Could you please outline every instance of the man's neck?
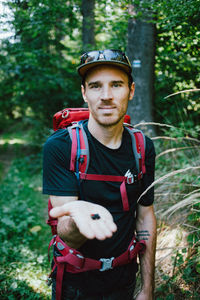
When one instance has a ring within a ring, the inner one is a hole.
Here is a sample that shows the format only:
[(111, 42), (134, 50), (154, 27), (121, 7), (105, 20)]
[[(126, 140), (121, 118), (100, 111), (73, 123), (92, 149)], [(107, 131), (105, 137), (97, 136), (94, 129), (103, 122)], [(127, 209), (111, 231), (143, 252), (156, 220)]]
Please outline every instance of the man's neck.
[(117, 124), (109, 126), (103, 126), (96, 122), (93, 118), (89, 118), (88, 125), (88, 129), (91, 134), (101, 143), (105, 146), (111, 149), (117, 149), (120, 147), (122, 140), (122, 136), (124, 128), (123, 127), (123, 120), (121, 121)]

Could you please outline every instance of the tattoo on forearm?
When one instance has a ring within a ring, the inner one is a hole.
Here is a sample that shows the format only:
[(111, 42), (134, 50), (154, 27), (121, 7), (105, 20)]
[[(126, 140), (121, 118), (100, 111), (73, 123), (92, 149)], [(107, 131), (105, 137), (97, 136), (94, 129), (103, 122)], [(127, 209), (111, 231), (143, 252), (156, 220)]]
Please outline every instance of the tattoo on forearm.
[(136, 234), (136, 238), (140, 240), (142, 239), (143, 240), (148, 240), (148, 238), (150, 235), (148, 230), (140, 230), (142, 231), (137, 231)]

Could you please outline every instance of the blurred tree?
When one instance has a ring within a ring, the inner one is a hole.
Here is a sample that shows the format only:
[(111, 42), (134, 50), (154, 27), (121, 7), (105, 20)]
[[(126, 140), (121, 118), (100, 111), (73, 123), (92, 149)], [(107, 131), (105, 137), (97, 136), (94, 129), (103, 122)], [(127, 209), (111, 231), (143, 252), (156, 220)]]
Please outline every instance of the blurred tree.
[(94, 19), (95, 15), (94, 10), (95, 12), (95, 0), (82, 0), (81, 10), (83, 18), (82, 25), (82, 38), (83, 48), (83, 52), (85, 52), (89, 50), (93, 50), (95, 45), (95, 21)]
[[(128, 26), (128, 38), (127, 53), (131, 61), (133, 68), (133, 76), (135, 84), (135, 94), (133, 100), (129, 104), (128, 112), (130, 115), (135, 125), (136, 124), (142, 122), (153, 122), (153, 111), (154, 89), (154, 74), (155, 52), (155, 26), (152, 22), (152, 12), (150, 7), (139, 7), (136, 5), (129, 5), (129, 14), (130, 16)], [(153, 127), (148, 126), (147, 129), (153, 133)]]

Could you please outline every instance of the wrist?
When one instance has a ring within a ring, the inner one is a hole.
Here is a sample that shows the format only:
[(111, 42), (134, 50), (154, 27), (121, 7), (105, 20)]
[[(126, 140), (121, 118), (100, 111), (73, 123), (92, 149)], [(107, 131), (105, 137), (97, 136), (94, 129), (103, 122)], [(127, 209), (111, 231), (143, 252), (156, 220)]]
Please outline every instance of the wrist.
[(82, 235), (76, 225), (73, 219), (69, 216), (65, 216), (60, 218), (59, 219), (57, 230), (58, 234), (69, 247), (77, 249), (83, 245), (87, 239), (87, 238)]
[(149, 300), (153, 299), (154, 292), (154, 288), (150, 285), (148, 286), (143, 286), (141, 287), (141, 291), (144, 291), (142, 292), (150, 298), (148, 298)]

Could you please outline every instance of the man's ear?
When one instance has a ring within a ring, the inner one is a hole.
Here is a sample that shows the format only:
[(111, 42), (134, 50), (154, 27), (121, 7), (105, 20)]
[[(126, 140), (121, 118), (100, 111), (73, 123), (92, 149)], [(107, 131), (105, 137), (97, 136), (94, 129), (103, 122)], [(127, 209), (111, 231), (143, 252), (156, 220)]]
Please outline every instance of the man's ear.
[(133, 97), (135, 92), (135, 85), (134, 81), (131, 85), (129, 97), (129, 100), (132, 100)]
[(87, 102), (86, 96), (85, 93), (85, 88), (82, 84), (81, 87), (82, 96), (85, 102)]

